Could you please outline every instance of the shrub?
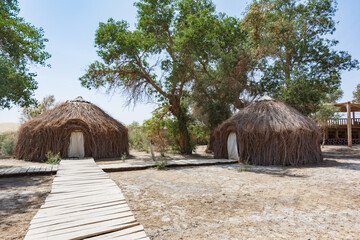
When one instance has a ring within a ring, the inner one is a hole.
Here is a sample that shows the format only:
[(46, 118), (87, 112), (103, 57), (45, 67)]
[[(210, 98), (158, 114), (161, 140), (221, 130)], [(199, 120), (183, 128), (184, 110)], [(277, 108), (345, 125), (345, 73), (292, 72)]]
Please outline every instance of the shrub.
[(12, 155), (14, 151), (17, 141), (17, 133), (15, 132), (5, 132), (7, 133), (3, 133), (0, 138), (0, 151), (5, 154)]
[(163, 160), (161, 161), (156, 161), (156, 166), (154, 167), (158, 170), (161, 170), (166, 168), (168, 164), (167, 160)]
[(60, 164), (61, 159), (60, 157), (60, 153), (58, 153), (54, 155), (52, 151), (51, 150), (47, 152), (46, 156), (47, 160), (46, 163), (49, 164), (56, 165)]
[(129, 131), (129, 147), (130, 149), (134, 149), (138, 151), (144, 151), (148, 152), (148, 140), (146, 135), (146, 131), (144, 127), (139, 125), (137, 122), (135, 122), (127, 126)]

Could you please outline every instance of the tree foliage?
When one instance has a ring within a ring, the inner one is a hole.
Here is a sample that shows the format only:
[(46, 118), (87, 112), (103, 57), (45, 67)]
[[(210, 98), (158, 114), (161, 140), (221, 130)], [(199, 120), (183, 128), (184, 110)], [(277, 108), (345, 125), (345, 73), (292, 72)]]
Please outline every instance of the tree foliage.
[(36, 117), (55, 106), (55, 99), (54, 95), (51, 95), (44, 97), (40, 105), (38, 104), (33, 105), (35, 106), (31, 106), (23, 108), (21, 116), (21, 122), (25, 122), (30, 120)]
[(356, 87), (355, 91), (353, 91), (353, 98), (356, 103), (360, 103), (360, 85), (359, 83)]
[(137, 122), (133, 122), (133, 123), (127, 126), (128, 130), (129, 138), (129, 147), (130, 149), (134, 149), (138, 151), (144, 151), (148, 152), (149, 150), (149, 144), (148, 139), (146, 135), (146, 128), (145, 130), (144, 126), (140, 126)]
[(44, 66), (46, 60), (50, 57), (49, 53), (45, 52), (45, 44), (48, 40), (44, 38), (43, 30), (28, 23), (22, 18), (18, 16), (19, 10), (17, 0), (4, 0), (0, 2), (0, 12), (1, 16), (0, 21), (0, 74), (1, 78), (0, 85), (0, 109), (11, 108), (11, 104), (16, 104), (22, 107), (26, 107), (37, 102), (32, 97), (34, 90), (37, 89), (37, 83), (35, 80), (36, 74), (29, 72), (28, 67), (31, 64), (39, 64)]
[(259, 88), (264, 92), (293, 106), (306, 115), (317, 110), (325, 96), (338, 90), (341, 82), (341, 71), (345, 70), (358, 69), (358, 61), (353, 59), (346, 51), (338, 51), (334, 49), (339, 41), (326, 38), (335, 31), (335, 22), (333, 18), (336, 11), (336, 2), (331, 0), (308, 0), (304, 1), (296, 0), (253, 0), (244, 19), (244, 24), (250, 33), (255, 53), (262, 58), (259, 68), (261, 75), (259, 82)]
[[(178, 130), (178, 141), (181, 153), (191, 153), (192, 149), (190, 142), (191, 138), (189, 131), (190, 113), (188, 104), (183, 103), (189, 99), (192, 93), (191, 91), (200, 78), (206, 82), (200, 85), (205, 89), (218, 88), (229, 89), (227, 83), (221, 81), (221, 75), (212, 80), (210, 88), (204, 87), (215, 72), (214, 71), (219, 65), (230, 70), (236, 65), (239, 51), (235, 51), (239, 41), (240, 35), (239, 20), (216, 13), (214, 4), (208, 0), (142, 0), (135, 4), (138, 9), (138, 21), (136, 30), (130, 30), (127, 21), (116, 21), (110, 18), (107, 23), (100, 23), (96, 35), (95, 43), (102, 61), (97, 61), (89, 66), (86, 74), (80, 78), (82, 85), (90, 89), (94, 88), (105, 87), (109, 89), (121, 89), (130, 95), (130, 99), (134, 101), (142, 100), (146, 97), (153, 97), (175, 117)], [(230, 98), (229, 94), (223, 94), (224, 98)], [(199, 85), (194, 89), (200, 89)]]

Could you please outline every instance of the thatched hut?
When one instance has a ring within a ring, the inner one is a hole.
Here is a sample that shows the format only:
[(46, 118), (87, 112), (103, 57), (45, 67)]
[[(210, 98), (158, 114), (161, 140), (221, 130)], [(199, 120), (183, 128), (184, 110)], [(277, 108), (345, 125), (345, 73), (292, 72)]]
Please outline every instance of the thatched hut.
[(14, 153), (17, 158), (34, 161), (45, 160), (47, 152), (60, 153), (61, 158), (76, 157), (81, 157), (106, 158), (119, 157), (124, 154), (128, 154), (128, 131), (125, 126), (111, 117), (97, 106), (79, 97), (73, 100), (65, 102), (29, 121), (23, 124), (19, 130), (18, 142)]
[(320, 147), (321, 135), (319, 127), (310, 119), (306, 117), (293, 108), (279, 101), (266, 97), (250, 104), (235, 115), (221, 124), (215, 131), (214, 152), (215, 158), (233, 158), (245, 163), (257, 165), (300, 165), (312, 163), (317, 163), (322, 161), (322, 156)]

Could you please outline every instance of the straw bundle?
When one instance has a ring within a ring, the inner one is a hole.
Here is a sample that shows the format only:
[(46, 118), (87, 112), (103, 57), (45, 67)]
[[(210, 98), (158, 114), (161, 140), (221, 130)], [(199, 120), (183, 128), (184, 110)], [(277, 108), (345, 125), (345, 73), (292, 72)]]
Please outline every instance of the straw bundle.
[(322, 156), (320, 147), (321, 135), (319, 127), (310, 119), (304, 116), (293, 108), (281, 102), (271, 99), (266, 98), (250, 104), (240, 112), (224, 122), (216, 129), (215, 134), (214, 150), (215, 158), (228, 158), (227, 147), (227, 138), (231, 132), (235, 132), (237, 136), (237, 143), (240, 161), (250, 164), (259, 165), (290, 165), (294, 166), (312, 163), (317, 163), (322, 161)]
[(74, 100), (63, 103), (33, 119), (23, 124), (19, 130), (18, 142), (14, 153), (17, 158), (33, 161), (46, 159), (45, 155), (50, 150), (54, 153), (60, 153), (62, 158), (67, 158), (69, 142), (71, 133), (75, 131), (83, 131), (84, 139), (85, 157), (102, 158), (119, 157), (124, 153), (128, 154), (128, 131), (126, 127), (108, 115), (98, 107), (86, 101), (79, 97)]

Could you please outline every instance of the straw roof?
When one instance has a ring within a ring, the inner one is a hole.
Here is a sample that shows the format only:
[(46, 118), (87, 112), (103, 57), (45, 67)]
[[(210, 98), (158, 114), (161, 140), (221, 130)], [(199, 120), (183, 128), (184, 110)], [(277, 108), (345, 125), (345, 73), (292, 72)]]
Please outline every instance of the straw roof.
[(29, 121), (23, 124), (19, 130), (18, 142), (14, 153), (17, 158), (34, 161), (45, 160), (46, 153), (50, 150), (54, 153), (59, 153), (62, 158), (67, 158), (69, 141), (71, 133), (75, 131), (82, 131), (84, 135), (84, 139), (85, 157), (93, 157), (96, 159), (100, 158), (119, 157), (124, 153), (128, 154), (128, 131), (125, 126), (111, 117), (97, 106), (79, 97), (73, 100), (65, 102)]
[(322, 158), (320, 146), (321, 138), (321, 133), (319, 127), (310, 119), (304, 116), (293, 108), (279, 101), (267, 98), (264, 98), (250, 104), (235, 115), (223, 123), (216, 129), (215, 134), (214, 150), (215, 158), (227, 158), (227, 138), (231, 132), (235, 132), (237, 136), (237, 142), (240, 161), (250, 164), (261, 165), (298, 165), (321, 162)]

